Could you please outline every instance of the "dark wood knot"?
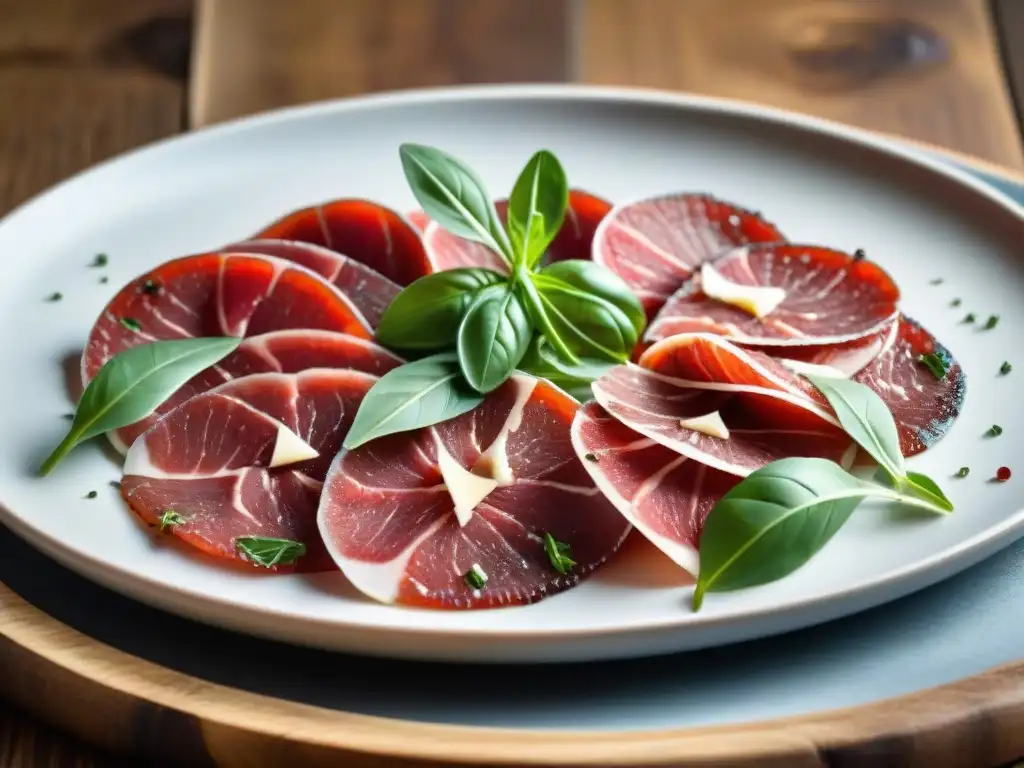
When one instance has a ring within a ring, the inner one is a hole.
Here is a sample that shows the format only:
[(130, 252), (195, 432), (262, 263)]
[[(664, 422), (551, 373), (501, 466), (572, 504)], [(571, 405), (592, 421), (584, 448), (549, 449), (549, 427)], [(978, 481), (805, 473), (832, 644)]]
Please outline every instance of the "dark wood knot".
[(799, 69), (822, 82), (848, 86), (861, 86), (884, 77), (931, 67), (949, 59), (949, 45), (937, 32), (921, 24), (901, 19), (819, 19), (806, 22), (797, 29), (788, 46), (790, 56)]

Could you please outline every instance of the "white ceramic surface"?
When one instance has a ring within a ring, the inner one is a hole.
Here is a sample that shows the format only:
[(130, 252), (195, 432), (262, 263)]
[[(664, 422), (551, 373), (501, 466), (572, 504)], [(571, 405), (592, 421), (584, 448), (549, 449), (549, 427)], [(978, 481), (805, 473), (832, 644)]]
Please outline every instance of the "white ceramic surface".
[[(1024, 318), (1024, 209), (969, 176), (831, 124), (715, 100), (603, 89), (533, 86), (461, 89), (380, 96), (281, 112), (221, 126), (125, 155), (62, 184), (0, 221), (0, 250), (8, 264), (0, 291), (0, 345), (7, 373), (0, 407), (5, 438), (0, 445), (0, 514), (11, 529), (81, 574), (143, 601), (211, 623), (289, 641), (385, 656), (501, 662), (575, 660), (633, 656), (707, 646), (789, 630), (867, 608), (948, 577), (1010, 543), (1024, 531), (1019, 482), (990, 483), (995, 468), (1021, 454), (1024, 433), (1015, 376), (998, 376)], [(562, 158), (572, 183), (615, 201), (675, 190), (704, 191), (762, 211), (792, 238), (848, 249), (861, 248), (892, 273), (902, 287), (904, 309), (936, 334), (962, 362), (968, 376), (966, 407), (949, 436), (910, 465), (939, 479), (958, 509), (944, 520), (908, 517), (865, 506), (814, 561), (791, 577), (757, 589), (709, 596), (700, 614), (689, 612), (691, 585), (653, 549), (636, 544), (580, 587), (532, 606), (477, 612), (433, 612), (373, 604), (357, 595), (339, 575), (270, 577), (229, 572), (152, 542), (108, 487), (118, 469), (100, 440), (76, 450), (48, 479), (37, 478), (33, 471), (67, 426), (59, 415), (69, 410), (61, 363), (79, 352), (90, 324), (117, 286), (165, 259), (240, 239), (292, 208), (335, 197), (366, 196), (404, 210), (415, 207), (398, 164), (397, 147), (403, 140), (434, 144), (462, 156), (479, 170), (496, 196), (507, 192), (519, 167), (536, 147), (547, 146)], [(965, 311), (1000, 314), (1000, 326), (989, 332), (958, 323)], [(100, 250), (111, 255), (105, 270), (86, 266)], [(994, 421), (1006, 430), (998, 440), (982, 437)], [(973, 468), (967, 479), (950, 478), (963, 463)], [(55, 289), (66, 296), (59, 304), (43, 301)]]

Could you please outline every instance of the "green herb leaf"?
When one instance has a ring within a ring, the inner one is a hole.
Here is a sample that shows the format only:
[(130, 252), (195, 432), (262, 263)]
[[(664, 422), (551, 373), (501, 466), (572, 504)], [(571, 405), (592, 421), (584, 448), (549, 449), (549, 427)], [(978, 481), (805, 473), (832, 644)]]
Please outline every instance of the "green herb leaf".
[(474, 564), (463, 576), (465, 583), (471, 588), (475, 590), (483, 589), (489, 579), (486, 574), (478, 564)]
[(490, 392), (506, 380), (516, 368), (524, 356), (533, 336), (533, 326), (518, 296), (509, 285), (489, 287), (480, 292), (467, 310), (459, 327), (457, 343), (458, 356), (463, 374), (470, 385), (480, 393)]
[(973, 313), (968, 313), (963, 320), (964, 323), (974, 323), (976, 320), (976, 315)]
[(507, 282), (508, 277), (488, 269), (478, 268), (458, 268), (439, 272), (420, 278), (404, 288), (385, 310), (376, 332), (376, 341), (390, 347), (401, 349), (437, 349), (451, 346), (455, 344), (460, 323), (473, 299), (482, 288)]
[(141, 324), (133, 318), (127, 317), (123, 317), (118, 321), (123, 328), (137, 332), (141, 330)]
[(918, 356), (918, 361), (927, 367), (936, 379), (943, 379), (951, 366), (951, 360), (945, 355), (935, 352)]
[(956, 476), (960, 478), (968, 477), (970, 471), (969, 467), (963, 466), (957, 471)]
[(628, 317), (638, 337), (643, 331), (646, 325), (646, 316), (643, 306), (635, 294), (623, 280), (608, 269), (592, 261), (580, 260), (564, 260), (550, 265), (539, 271), (538, 275), (542, 281), (546, 278), (553, 278), (584, 292), (601, 298), (612, 304)]
[(565, 172), (555, 155), (546, 150), (541, 150), (533, 155), (517, 179), (509, 199), (508, 214), (508, 228), (516, 264), (531, 268), (537, 264), (563, 224), (565, 213), (568, 203), (568, 183)]
[(90, 490), (86, 495), (86, 499), (94, 499), (98, 496), (98, 492), (94, 490)]
[(160, 532), (164, 531), (168, 528), (184, 524), (186, 522), (186, 518), (176, 511), (172, 509), (168, 509), (163, 512), (160, 517), (158, 523)]
[(235, 541), (236, 549), (248, 560), (258, 565), (269, 568), (279, 565), (288, 565), (293, 563), (300, 557), (306, 554), (306, 545), (301, 542), (280, 538), (250, 536), (240, 537)]
[(566, 575), (572, 567), (576, 565), (575, 561), (570, 558), (571, 550), (570, 545), (558, 541), (549, 533), (544, 533), (543, 538), (543, 543), (545, 551), (548, 556), (552, 566), (559, 572)]
[(768, 583), (787, 576), (808, 562), (837, 532), (864, 498), (873, 494), (874, 489), (828, 460), (813, 458), (794, 458), (776, 461), (752, 473), (731, 489), (715, 506), (705, 521), (699, 548), (699, 575), (693, 598), (693, 610), (699, 610), (706, 592), (735, 590)]
[(593, 463), (598, 463), (599, 459), (597, 455), (593, 453), (584, 453), (584, 459)]
[(46, 300), (50, 302), (56, 302), (62, 300), (63, 296), (60, 292), (54, 292), (48, 296)]
[(93, 262), (89, 265), (92, 267), (102, 267), (107, 265), (109, 260), (107, 254), (103, 253), (100, 253), (95, 256)]
[(993, 424), (987, 432), (987, 436), (993, 437), (1000, 436), (1003, 432), (1003, 428), (999, 425)]
[(470, 411), (483, 401), (483, 397), (465, 384), (456, 353), (446, 352), (405, 364), (388, 372), (376, 382), (363, 399), (344, 443), (344, 448), (352, 450), (376, 438), (436, 424)]
[(991, 315), (987, 320), (984, 326), (984, 329), (987, 330), (995, 328), (999, 321), (999, 315)]
[(810, 375), (806, 377), (824, 395), (835, 412), (844, 430), (896, 481), (904, 477), (904, 458), (901, 452), (896, 424), (887, 406), (875, 392), (866, 386), (852, 380)]
[(518, 367), (523, 371), (547, 380), (581, 402), (593, 399), (591, 383), (617, 364), (616, 362), (584, 359), (575, 364), (564, 363), (552, 349), (546, 338), (540, 334), (536, 334), (526, 354)]
[(153, 342), (132, 347), (120, 353), (106, 363), (86, 388), (79, 402), (68, 434), (41, 466), (40, 473), (45, 476), (78, 444), (102, 433), (132, 424), (149, 415), (173, 393), (196, 374), (216, 363), (237, 348), (242, 339), (230, 337), (206, 337)]
[(634, 326), (627, 315), (611, 303), (595, 295), (587, 293), (555, 278), (537, 275), (534, 282), (551, 325), (560, 340), (578, 358), (587, 357), (625, 363), (638, 339)]
[(954, 506), (941, 489), (932, 479), (920, 473), (908, 471), (905, 478), (900, 484), (899, 488), (902, 493), (914, 496), (927, 502), (939, 511), (950, 512), (954, 511)]
[(999, 372), (1001, 375), (1005, 375), (1009, 374), (1012, 370), (1012, 365), (1008, 361), (1004, 361), (999, 368)]
[(436, 148), (407, 143), (400, 146), (400, 157), (405, 175), (413, 193), (427, 215), (453, 234), (482, 243), (504, 257), (510, 265), (513, 259), (511, 246), (492, 199), (478, 175), (463, 161)]

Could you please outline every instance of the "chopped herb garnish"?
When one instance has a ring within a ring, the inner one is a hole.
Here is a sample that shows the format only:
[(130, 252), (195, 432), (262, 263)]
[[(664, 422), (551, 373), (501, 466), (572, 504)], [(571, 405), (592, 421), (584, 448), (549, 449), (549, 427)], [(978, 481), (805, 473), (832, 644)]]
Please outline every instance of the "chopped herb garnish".
[(957, 471), (956, 476), (960, 478), (968, 477), (970, 471), (969, 467), (963, 466)]
[(279, 538), (259, 537), (239, 537), (235, 542), (237, 550), (243, 558), (258, 565), (269, 568), (274, 566), (291, 564), (306, 553), (306, 545), (302, 542)]
[(86, 499), (93, 499), (97, 497), (98, 496), (98, 492), (94, 490), (90, 490), (86, 495)]
[(161, 290), (160, 284), (151, 279), (146, 279), (141, 290), (145, 293), (151, 295), (158, 295)]
[(66, 413), (61, 415), (64, 420), (73, 421), (75, 417), (75, 413)]
[(938, 380), (944, 378), (949, 369), (949, 362), (945, 357), (937, 353), (929, 353), (918, 356), (918, 361), (925, 365)]
[(184, 524), (187, 520), (179, 513), (171, 508), (163, 512), (159, 519), (159, 531), (162, 532), (168, 528)]
[(141, 325), (138, 321), (133, 318), (128, 317), (124, 317), (119, 320), (121, 325), (127, 329), (138, 332), (141, 331)]
[(952, 307), (960, 307), (962, 302), (960, 298), (955, 298), (951, 300), (950, 305)]
[(115, 489), (120, 490), (121, 486), (121, 482), (117, 480), (112, 480), (114, 481), (110, 481), (110, 486)]
[(974, 323), (976, 320), (976, 315), (973, 313), (968, 313), (963, 320), (964, 323)]
[(463, 576), (465, 583), (473, 589), (478, 590), (482, 589), (485, 585), (488, 579), (487, 575), (478, 564), (474, 564)]
[(54, 302), (62, 300), (63, 296), (61, 292), (54, 292), (45, 299), (50, 302)]
[(589, 461), (596, 463), (598, 462), (598, 458), (596, 454), (592, 453), (585, 453), (584, 458)]
[(108, 283), (109, 278), (106, 276), (102, 276), (98, 279), (101, 284), (105, 284)]
[(864, 249), (859, 248), (854, 251), (853, 257), (853, 261), (858, 262), (863, 260), (867, 257)]
[(936, 286), (941, 284), (945, 281), (944, 280), (943, 278), (935, 278), (930, 281), (930, 285)]
[(549, 533), (545, 533), (543, 539), (545, 550), (553, 567), (562, 574), (566, 574), (577, 563), (570, 556), (570, 545), (558, 541)]
[(991, 315), (987, 320), (984, 326), (986, 330), (995, 328), (999, 321), (999, 315)]
[(1001, 375), (1006, 375), (1012, 371), (1012, 365), (1008, 361), (1004, 361), (1000, 367), (999, 371)]
[(102, 267), (108, 265), (108, 258), (107, 254), (103, 253), (98, 253), (95, 257), (93, 261), (89, 266), (96, 267)]
[(989, 429), (986, 434), (993, 437), (1001, 435), (1003, 432), (1003, 428), (997, 424), (993, 424)]

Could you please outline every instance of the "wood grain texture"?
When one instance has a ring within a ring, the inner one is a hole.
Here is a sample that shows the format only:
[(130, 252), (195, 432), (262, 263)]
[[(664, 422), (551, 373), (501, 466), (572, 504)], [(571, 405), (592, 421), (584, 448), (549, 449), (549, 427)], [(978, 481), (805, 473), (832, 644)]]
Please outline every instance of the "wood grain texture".
[(986, 0), (645, 0), (580, 0), (578, 79), (593, 83), (654, 87), (745, 99), (941, 145), (1017, 169), (1024, 168), (1024, 150), (997, 52), (995, 33)]
[[(121, 152), (180, 131), (183, 125), (184, 99), (191, 30), (191, 1), (183, 0), (0, 0), (0, 214), (74, 173)], [(116, 764), (111, 758), (5, 707), (0, 708), (0, 768), (110, 768)], [(31, 681), (37, 691), (66, 706), (71, 705), (46, 671), (38, 669)], [(5, 657), (0, 668), (6, 671), (11, 660)]]
[(312, 0), (201, 0), (198, 36), (190, 102), (191, 125), (200, 126), (259, 111), (312, 101), (387, 90), (455, 84), (512, 81), (561, 81), (568, 77), (566, 0)]
[[(234, 690), (180, 674), (106, 646), (49, 617), (0, 586), (0, 669), (6, 694), (40, 718), (119, 754), (130, 754), (147, 765), (174, 758), (181, 766), (236, 768), (355, 765), (393, 768), (416, 765), (627, 766), (666, 765), (730, 768), (871, 768), (883, 764), (928, 768), (993, 768), (1024, 753), (1024, 663), (1003, 667), (964, 681), (869, 706), (746, 725), (642, 733), (531, 731), (427, 724), (333, 711)], [(61, 695), (39, 696), (40, 684)]]
[(1024, 3), (1019, 0), (993, 0), (994, 19), (999, 33), (1000, 53), (1013, 99), (1021, 137), (1024, 142)]

